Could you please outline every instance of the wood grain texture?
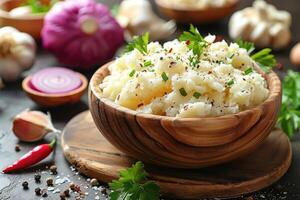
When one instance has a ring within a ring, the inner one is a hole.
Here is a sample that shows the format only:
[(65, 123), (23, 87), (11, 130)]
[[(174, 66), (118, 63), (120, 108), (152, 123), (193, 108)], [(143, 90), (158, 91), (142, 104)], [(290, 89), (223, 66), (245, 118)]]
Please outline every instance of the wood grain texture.
[(214, 22), (220, 20), (225, 17), (233, 13), (234, 9), (238, 6), (239, 0), (234, 0), (233, 2), (226, 5), (222, 7), (211, 7), (204, 9), (198, 9), (193, 6), (194, 5), (190, 5), (187, 7), (182, 6), (172, 3), (168, 3), (172, 1), (162, 0), (155, 0), (155, 2), (157, 6), (162, 13), (168, 17), (177, 21), (177, 22), (184, 23), (202, 24)]
[[(286, 172), (290, 165), (292, 154), (290, 142), (284, 133), (276, 128), (256, 151), (238, 160), (225, 164), (208, 168), (198, 169), (181, 169), (158, 167), (150, 164), (146, 164), (146, 170), (150, 173), (150, 178), (160, 185), (163, 194), (168, 197), (186, 199), (191, 199), (225, 197), (231, 197), (259, 190), (270, 185), (275, 182)], [(99, 132), (95, 125), (89, 112), (85, 111), (74, 118), (66, 125), (62, 135), (62, 148), (68, 161), (77, 167), (79, 171), (90, 177), (98, 179), (104, 182), (109, 182), (113, 179), (117, 179), (119, 170), (129, 167), (136, 161), (120, 151), (109, 143)]]
[(22, 87), (27, 96), (40, 106), (49, 108), (51, 107), (55, 107), (67, 104), (73, 104), (79, 101), (82, 96), (85, 92), (88, 85), (88, 81), (86, 77), (83, 75), (79, 73), (77, 73), (80, 78), (82, 82), (82, 83), (80, 87), (72, 91), (66, 93), (58, 94), (48, 94), (37, 91), (31, 88), (30, 85), (31, 76), (27, 76), (23, 81), (22, 83)]
[(44, 18), (44, 14), (36, 14), (32, 16), (13, 17), (9, 15), (8, 11), (13, 9), (22, 5), (27, 1), (24, 0), (4, 0), (0, 1), (0, 27), (3, 26), (10, 26), (14, 27), (19, 30), (19, 31), (28, 33), (36, 39), (40, 39), (41, 30), (43, 26)]
[(275, 125), (281, 102), (281, 84), (277, 75), (273, 72), (264, 75), (267, 81), (270, 90), (270, 94), (267, 100), (258, 106), (245, 111), (234, 114), (217, 117), (197, 118), (178, 118), (146, 114), (138, 113), (135, 111), (119, 106), (107, 99), (100, 97), (99, 85), (105, 76), (109, 74), (106, 64), (95, 73), (90, 82), (89, 95), (89, 105), (95, 123), (102, 134), (115, 146), (129, 155), (145, 162), (165, 166), (176, 166), (179, 168), (195, 168), (204, 167), (227, 162), (245, 155), (253, 151), (263, 142)]

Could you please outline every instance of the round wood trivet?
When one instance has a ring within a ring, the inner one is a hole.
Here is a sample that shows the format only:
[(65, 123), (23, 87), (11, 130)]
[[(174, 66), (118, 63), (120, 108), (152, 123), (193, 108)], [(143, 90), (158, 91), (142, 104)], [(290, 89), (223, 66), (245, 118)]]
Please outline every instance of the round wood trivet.
[[(291, 145), (286, 135), (280, 129), (275, 129), (260, 148), (253, 153), (245, 157), (226, 164), (202, 169), (173, 169), (150, 165), (146, 164), (146, 171), (150, 174), (150, 178), (160, 185), (162, 194), (168, 197), (185, 199), (214, 198), (234, 197), (239, 195), (256, 191), (266, 187), (275, 182), (286, 173), (290, 165), (292, 154)], [(65, 156), (70, 163), (76, 166), (80, 172), (90, 177), (95, 178), (104, 182), (109, 182), (113, 179), (117, 179), (119, 171), (131, 166), (136, 161), (118, 150), (109, 143), (100, 133), (96, 127), (89, 112), (90, 111), (86, 111), (73, 118), (66, 126), (62, 135), (62, 146)]]

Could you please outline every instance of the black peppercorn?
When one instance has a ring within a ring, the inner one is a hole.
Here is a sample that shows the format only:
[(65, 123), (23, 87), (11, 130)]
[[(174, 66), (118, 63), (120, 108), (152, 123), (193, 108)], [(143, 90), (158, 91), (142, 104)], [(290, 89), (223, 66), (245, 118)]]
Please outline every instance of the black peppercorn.
[(41, 181), (41, 175), (39, 174), (35, 174), (34, 177), (36, 183), (40, 183)]
[(41, 189), (39, 187), (35, 189), (35, 194), (38, 196), (42, 195), (41, 194)]
[(72, 191), (76, 190), (75, 189), (75, 184), (74, 183), (70, 183), (70, 185), (69, 186)]
[(50, 170), (53, 174), (57, 174), (57, 169), (56, 165), (52, 165), (51, 167), (50, 165)]
[(100, 192), (105, 195), (107, 194), (106, 188), (101, 188)]
[(42, 190), (42, 197), (47, 197), (48, 196), (47, 191), (48, 190)]
[(18, 152), (21, 150), (20, 146), (18, 145), (15, 146), (15, 151)]
[(65, 191), (63, 192), (65, 196), (65, 197), (69, 197), (70, 196), (70, 192), (69, 189), (65, 189), (67, 190), (63, 190)]
[(60, 194), (60, 199), (63, 200), (65, 200), (66, 199), (66, 195), (63, 193)]
[(24, 181), (22, 184), (24, 190), (28, 190), (29, 187), (27, 186), (29, 185), (27, 181)]
[(53, 186), (53, 179), (51, 178), (47, 178), (46, 182), (47, 184), (47, 186)]

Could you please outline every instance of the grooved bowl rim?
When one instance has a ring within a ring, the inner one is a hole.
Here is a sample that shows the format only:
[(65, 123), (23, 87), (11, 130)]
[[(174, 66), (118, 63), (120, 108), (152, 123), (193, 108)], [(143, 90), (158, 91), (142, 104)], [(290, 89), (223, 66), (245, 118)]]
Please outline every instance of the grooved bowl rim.
[(223, 120), (227, 119), (238, 118), (238, 117), (252, 112), (252, 111), (265, 106), (270, 103), (275, 101), (277, 98), (281, 98), (281, 82), (279, 76), (275, 72), (271, 70), (268, 74), (264, 72), (258, 67), (255, 69), (266, 79), (270, 93), (268, 97), (265, 101), (258, 105), (254, 107), (232, 114), (228, 114), (220, 116), (212, 117), (185, 118), (165, 116), (150, 114), (141, 113), (119, 105), (110, 100), (106, 98), (101, 97), (99, 93), (99, 85), (102, 80), (104, 80), (100, 78), (101, 74), (104, 77), (108, 75), (107, 70), (108, 72), (108, 67), (114, 60), (103, 65), (95, 72), (90, 80), (89, 87), (91, 91), (95, 97), (106, 105), (115, 110), (121, 113), (124, 113), (146, 119), (159, 120), (174, 121), (185, 122), (189, 122), (205, 120), (213, 120), (211, 119), (219, 120)]

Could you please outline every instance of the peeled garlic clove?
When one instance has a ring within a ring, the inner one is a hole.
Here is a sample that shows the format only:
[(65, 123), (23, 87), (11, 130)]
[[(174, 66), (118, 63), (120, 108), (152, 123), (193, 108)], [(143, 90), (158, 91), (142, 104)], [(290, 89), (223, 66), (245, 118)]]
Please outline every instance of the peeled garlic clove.
[(59, 132), (59, 130), (55, 129), (51, 121), (50, 115), (49, 114), (47, 115), (39, 111), (32, 111), (26, 110), (15, 117), (13, 121), (13, 127), (12, 129), (15, 135), (22, 141), (28, 142), (32, 142), (37, 141), (43, 138), (47, 133), (52, 132)]
[(290, 59), (293, 64), (297, 66), (300, 66), (300, 43), (299, 43), (293, 47), (290, 54)]

